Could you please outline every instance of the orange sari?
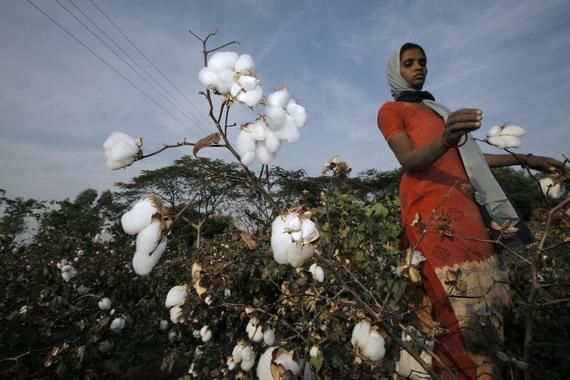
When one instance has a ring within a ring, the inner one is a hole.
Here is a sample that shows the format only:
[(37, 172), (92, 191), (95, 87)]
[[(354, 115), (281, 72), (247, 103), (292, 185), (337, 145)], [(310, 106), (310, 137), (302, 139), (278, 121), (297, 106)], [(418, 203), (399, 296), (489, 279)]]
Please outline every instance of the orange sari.
[[(434, 352), (438, 357), (459, 379), (470, 379), (501, 378), (497, 367), (493, 362), (493, 353), (501, 347), (503, 340), (503, 309), (510, 301), (506, 273), (500, 270), (499, 263), (491, 245), (488, 241), (489, 237), (460, 158), (457, 148), (450, 148), (446, 153), (430, 166), (423, 170), (404, 174), (400, 186), (401, 211), (404, 233), (408, 245), (420, 251), (426, 259), (422, 268), (422, 281), (425, 292), (432, 304), (432, 317), (436, 324)], [(381, 107), (378, 116), (378, 126), (387, 140), (399, 133), (406, 133), (415, 148), (428, 144), (444, 133), (444, 121), (432, 111), (401, 102), (388, 102)], [(445, 378), (447, 370), (433, 359), (433, 369)]]

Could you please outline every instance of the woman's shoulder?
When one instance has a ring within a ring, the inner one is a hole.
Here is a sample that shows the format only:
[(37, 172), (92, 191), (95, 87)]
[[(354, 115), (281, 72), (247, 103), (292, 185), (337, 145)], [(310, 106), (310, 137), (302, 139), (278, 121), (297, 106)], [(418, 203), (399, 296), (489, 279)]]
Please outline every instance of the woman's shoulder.
[(380, 107), (379, 112), (390, 111), (403, 111), (405, 108), (405, 104), (401, 102), (393, 101), (390, 101), (386, 102)]

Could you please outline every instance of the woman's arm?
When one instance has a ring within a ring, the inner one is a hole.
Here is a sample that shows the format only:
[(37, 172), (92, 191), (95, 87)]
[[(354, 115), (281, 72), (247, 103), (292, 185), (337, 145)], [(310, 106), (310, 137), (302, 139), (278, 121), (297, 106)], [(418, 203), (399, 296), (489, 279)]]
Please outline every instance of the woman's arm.
[(484, 154), (488, 164), (492, 168), (518, 165), (545, 172), (551, 172), (562, 168), (563, 163), (549, 157), (541, 156), (537, 156), (530, 154)]
[(403, 132), (394, 135), (388, 140), (388, 144), (395, 154), (404, 171), (417, 171), (426, 168), (438, 159), (452, 146), (457, 144), (464, 134), (479, 128), (481, 124), (481, 111), (474, 109), (461, 109), (450, 114), (445, 125), (446, 130), (444, 134), (435, 138), (431, 143), (418, 148), (414, 148), (407, 134)]

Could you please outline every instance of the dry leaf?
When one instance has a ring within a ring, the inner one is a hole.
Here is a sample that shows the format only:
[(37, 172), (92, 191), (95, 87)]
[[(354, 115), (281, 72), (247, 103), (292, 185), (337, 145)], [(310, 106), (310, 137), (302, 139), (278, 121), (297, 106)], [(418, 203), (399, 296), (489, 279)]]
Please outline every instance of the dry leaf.
[(240, 237), (246, 246), (249, 250), (254, 250), (257, 248), (257, 244), (250, 234), (245, 233), (241, 233)]
[(466, 292), (467, 290), (467, 283), (462, 278), (462, 272), (460, 268), (458, 268), (458, 269), (454, 271), (450, 269), (447, 270), (446, 275), (447, 279), (445, 282), (445, 284), (452, 287), (457, 290), (461, 292)]
[(209, 135), (201, 139), (197, 142), (195, 144), (193, 150), (193, 154), (196, 158), (197, 157), (197, 153), (202, 149), (219, 143), (220, 139), (220, 135), (218, 131)]
[(416, 213), (413, 220), (410, 225), (415, 228), (418, 227), (418, 226), (421, 221), (421, 215), (418, 213)]
[(442, 215), (438, 220), (438, 224), (437, 226), (439, 233), (440, 237), (453, 237), (454, 233), (454, 230), (452, 226), (452, 222), (450, 218), (446, 215)]
[(202, 270), (202, 266), (199, 263), (195, 262), (192, 265), (192, 271), (191, 269), (192, 276), (193, 286), (199, 296), (200, 296), (208, 291), (207, 289), (202, 286), (201, 286), (200, 282)]
[(459, 190), (463, 192), (465, 194), (471, 194), (475, 193), (475, 190), (473, 186), (469, 183), (465, 182), (466, 183), (463, 183), (458, 186)]

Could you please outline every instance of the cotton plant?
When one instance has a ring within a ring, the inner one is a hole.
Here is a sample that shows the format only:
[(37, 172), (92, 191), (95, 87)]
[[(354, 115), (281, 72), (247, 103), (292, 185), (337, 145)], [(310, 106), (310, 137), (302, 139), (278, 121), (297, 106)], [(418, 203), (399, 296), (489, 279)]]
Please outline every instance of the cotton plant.
[(188, 296), (188, 286), (186, 284), (175, 286), (170, 289), (166, 297), (165, 304), (166, 307), (169, 308), (170, 316), (172, 323), (176, 324), (184, 322), (185, 319), (184, 314), (184, 310), (183, 308)]
[(487, 136), (485, 141), (490, 144), (498, 148), (516, 148), (520, 146), (521, 142), (521, 137), (526, 134), (525, 129), (519, 126), (511, 124), (495, 125), (488, 131)]
[(112, 170), (116, 170), (130, 166), (134, 161), (142, 155), (142, 149), (143, 142), (142, 138), (134, 138), (120, 131), (116, 131), (111, 133), (103, 144), (106, 158), (106, 166)]
[(267, 349), (260, 357), (256, 370), (257, 377), (261, 380), (270, 380), (288, 378), (295, 378), (301, 374), (301, 364), (295, 351), (288, 351), (282, 347), (272, 346)]
[(167, 210), (162, 203), (159, 197), (153, 194), (149, 194), (138, 201), (121, 217), (121, 224), (124, 231), (130, 235), (137, 235), (136, 240), (136, 250), (132, 262), (132, 266), (135, 273), (141, 276), (148, 275), (157, 264), (165, 250), (167, 245), (167, 239), (165, 235), (171, 225), (171, 221), (167, 214)]
[(356, 351), (357, 358), (363, 358), (372, 361), (377, 361), (382, 359), (385, 354), (385, 340), (379, 333), (375, 327), (371, 326), (369, 322), (365, 320), (362, 320), (355, 325), (352, 333), (351, 342)]
[(324, 269), (315, 263), (314, 263), (310, 266), (309, 271), (315, 280), (322, 283), (324, 280)]
[(544, 195), (554, 200), (559, 199), (566, 194), (566, 188), (564, 184), (561, 179), (557, 178), (554, 176), (545, 176), (539, 180), (541, 190)]
[(272, 224), (271, 233), (271, 246), (274, 259), (280, 264), (288, 264), (295, 268), (300, 266), (314, 254), (315, 246), (312, 244), (320, 238), (320, 234), (315, 224), (311, 219), (311, 213), (294, 210), (288, 210), (274, 220)]
[[(396, 362), (395, 371), (401, 376), (407, 379), (416, 380), (427, 380), (432, 378), (426, 373), (423, 367), (404, 349), (400, 349), (400, 353), (399, 358)], [(421, 359), (429, 366), (431, 366), (432, 360), (432, 356), (424, 350), (420, 354)], [(412, 337), (402, 330), (402, 342), (412, 342)], [(426, 342), (428, 349), (433, 349), (433, 341)], [(412, 326), (408, 326), (408, 328), (413, 334), (416, 330)]]
[(98, 306), (100, 310), (105, 311), (110, 310), (112, 305), (112, 301), (107, 297), (103, 297), (98, 303)]

